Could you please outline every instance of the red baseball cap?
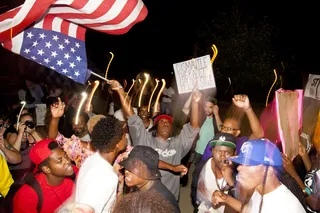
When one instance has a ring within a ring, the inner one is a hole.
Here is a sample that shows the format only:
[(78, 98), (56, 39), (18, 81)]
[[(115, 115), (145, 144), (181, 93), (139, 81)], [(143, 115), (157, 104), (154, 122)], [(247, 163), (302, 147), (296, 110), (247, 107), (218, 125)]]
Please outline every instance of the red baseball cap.
[(36, 166), (36, 167), (34, 171), (35, 173), (38, 169), (38, 165), (48, 158), (52, 153), (53, 152), (49, 149), (49, 145), (51, 142), (55, 142), (56, 144), (56, 141), (52, 139), (45, 139), (38, 142), (32, 147), (30, 151), (29, 156), (31, 160)]
[(170, 116), (166, 114), (161, 114), (157, 116), (154, 121), (154, 125), (155, 125), (162, 119), (167, 119), (171, 124), (173, 122), (173, 118)]

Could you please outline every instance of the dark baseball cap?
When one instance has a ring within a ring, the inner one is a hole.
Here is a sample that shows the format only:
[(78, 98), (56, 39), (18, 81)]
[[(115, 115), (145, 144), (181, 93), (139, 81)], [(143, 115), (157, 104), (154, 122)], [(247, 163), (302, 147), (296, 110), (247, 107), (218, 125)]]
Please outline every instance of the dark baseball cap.
[(232, 134), (226, 133), (217, 133), (212, 140), (209, 141), (211, 147), (218, 146), (226, 146), (235, 149), (236, 147), (236, 139)]
[(146, 146), (135, 146), (132, 150), (128, 156), (128, 158), (121, 162), (119, 164), (127, 170), (139, 177), (148, 180), (153, 180), (161, 178), (161, 174), (158, 168), (159, 156), (158, 152), (156, 152), (153, 148)]

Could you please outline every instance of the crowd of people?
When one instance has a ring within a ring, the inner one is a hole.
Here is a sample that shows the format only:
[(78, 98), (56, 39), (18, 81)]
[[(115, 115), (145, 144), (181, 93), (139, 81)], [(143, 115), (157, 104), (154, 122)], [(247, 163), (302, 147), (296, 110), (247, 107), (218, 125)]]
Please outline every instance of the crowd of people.
[[(136, 95), (128, 94), (118, 81), (112, 80), (98, 89), (106, 88), (109, 99), (103, 113), (96, 112), (94, 106), (83, 107), (77, 117), (76, 113), (80, 100), (79, 94), (67, 94), (60, 88), (47, 89), (27, 80), (25, 86), (18, 94), (19, 100), (27, 102), (24, 109), (17, 103), (11, 104), (0, 120), (0, 212), (8, 213), (56, 212), (60, 213), (75, 212), (99, 213), (103, 212), (162, 213), (181, 212), (179, 206), (181, 178), (192, 171), (190, 203), (194, 206), (194, 212), (205, 213), (209, 212), (224, 213), (232, 212), (271, 213), (282, 212), (299, 213), (320, 211), (320, 147), (313, 147), (309, 153), (301, 142), (299, 145), (299, 154), (296, 158), (302, 159), (305, 173), (298, 170), (294, 162), (284, 154), (280, 145), (265, 138), (264, 131), (247, 95), (234, 95), (231, 101), (230, 109), (226, 115), (220, 116), (218, 100), (211, 96), (205, 97), (204, 93), (196, 88), (191, 92), (183, 107), (176, 106), (174, 100), (177, 95), (172, 87), (166, 88), (159, 103), (153, 103), (151, 108), (149, 101), (150, 93), (142, 94), (145, 100), (138, 106), (132, 98)], [(43, 126), (38, 126), (35, 120), (35, 106), (41, 102), (48, 106)], [(251, 134), (247, 135), (241, 133), (241, 126), (244, 115), (249, 120)], [(175, 129), (174, 122), (182, 123), (181, 128)]]

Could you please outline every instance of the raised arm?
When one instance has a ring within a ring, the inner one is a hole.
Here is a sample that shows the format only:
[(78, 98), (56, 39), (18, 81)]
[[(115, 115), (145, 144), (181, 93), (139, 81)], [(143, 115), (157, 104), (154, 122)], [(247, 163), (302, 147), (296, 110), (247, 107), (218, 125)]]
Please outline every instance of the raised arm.
[(22, 160), (22, 158), (20, 152), (14, 148), (14, 147), (7, 143), (3, 136), (0, 136), (0, 149), (4, 154), (6, 158), (7, 162), (11, 163), (12, 164), (17, 164), (21, 162)]
[(201, 100), (202, 96), (202, 95), (199, 90), (196, 90), (192, 95), (192, 109), (190, 123), (193, 128), (198, 128), (199, 126), (199, 101)]
[(52, 117), (49, 125), (48, 138), (52, 139), (56, 139), (56, 138), (58, 134), (58, 126), (60, 118), (61, 117), (62, 117), (64, 113), (65, 105), (61, 100), (62, 99), (58, 98), (58, 103), (56, 103), (50, 106)]
[(219, 114), (219, 109), (218, 105), (214, 105), (213, 109), (213, 113), (215, 118), (216, 124), (218, 131), (222, 131), (221, 130), (222, 121)]
[(261, 138), (264, 136), (264, 132), (258, 118), (257, 117), (250, 104), (250, 103), (249, 99), (247, 95), (235, 95), (233, 99), (232, 99), (234, 104), (238, 107), (244, 110), (248, 118), (248, 119), (252, 133), (249, 137), (249, 139), (254, 139)]
[(119, 96), (122, 107), (123, 110), (126, 116), (130, 117), (135, 114), (134, 113), (133, 109), (128, 100), (128, 96), (126, 96), (126, 94), (123, 88), (119, 82), (115, 80), (112, 80), (108, 82), (110, 83), (111, 89), (117, 92)]

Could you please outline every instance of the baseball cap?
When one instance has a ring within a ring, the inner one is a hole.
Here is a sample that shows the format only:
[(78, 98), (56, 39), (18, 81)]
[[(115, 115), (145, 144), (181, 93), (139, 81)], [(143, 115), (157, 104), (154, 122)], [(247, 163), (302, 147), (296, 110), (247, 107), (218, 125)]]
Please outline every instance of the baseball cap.
[(165, 119), (169, 120), (170, 124), (171, 123), (173, 122), (173, 118), (169, 115), (165, 114), (161, 114), (157, 116), (154, 120), (154, 125), (156, 125), (161, 119)]
[(211, 147), (218, 146), (226, 146), (235, 149), (236, 147), (236, 139), (232, 134), (226, 133), (217, 133), (212, 140), (209, 141)]
[(158, 168), (159, 154), (153, 148), (146, 146), (135, 146), (132, 150), (128, 156), (128, 158), (121, 162), (119, 164), (127, 170), (131, 172), (141, 178), (148, 180), (153, 180), (161, 178), (161, 174)]
[[(45, 139), (38, 142), (32, 147), (30, 151), (29, 156), (31, 160), (36, 166), (35, 170), (34, 171), (35, 173), (38, 169), (38, 165), (48, 158), (53, 152), (50, 150), (49, 145), (51, 142), (56, 143), (57, 142), (52, 139)], [(57, 143), (57, 147), (58, 147), (58, 145)]]
[(280, 152), (277, 146), (273, 143), (267, 139), (255, 139), (253, 140), (249, 140), (244, 143), (241, 147), (240, 152), (238, 156), (230, 157), (228, 158), (229, 160), (239, 164), (249, 166), (253, 166), (263, 164), (269, 166), (279, 167), (282, 166), (282, 157)]

